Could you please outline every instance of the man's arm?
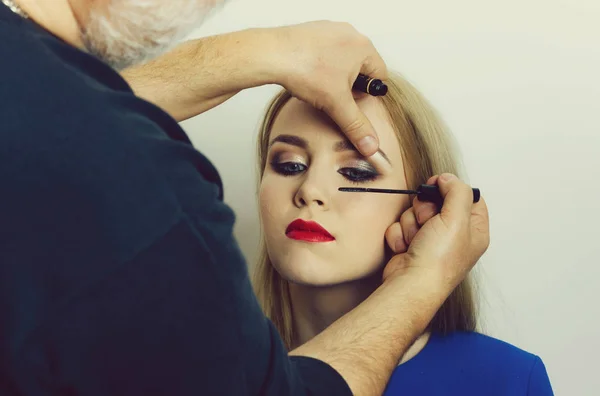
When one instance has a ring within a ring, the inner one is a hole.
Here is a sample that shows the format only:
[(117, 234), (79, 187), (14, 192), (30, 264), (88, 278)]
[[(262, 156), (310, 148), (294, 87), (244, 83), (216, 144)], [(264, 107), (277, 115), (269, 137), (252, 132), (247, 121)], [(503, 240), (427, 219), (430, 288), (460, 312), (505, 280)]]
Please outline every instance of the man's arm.
[(447, 296), (448, 285), (443, 286), (434, 280), (408, 273), (404, 276), (395, 278), (386, 282), (357, 307), (308, 342), (290, 352), (290, 355), (308, 356), (324, 361), (334, 368), (346, 380), (354, 395), (382, 395), (393, 371), (398, 365), (403, 354), (422, 333)]
[(137, 95), (163, 108), (179, 121), (199, 114), (223, 102), (241, 90), (266, 84), (278, 84), (291, 91), (293, 95), (326, 112), (363, 154), (369, 156), (375, 153), (378, 147), (377, 135), (369, 121), (356, 104), (351, 87), (359, 72), (381, 80), (387, 77), (386, 66), (369, 39), (359, 33), (349, 24), (322, 21), (275, 28), (251, 29), (187, 42), (159, 58), (146, 64), (123, 71), (122, 75), (130, 84)]
[(122, 71), (122, 75), (129, 83), (137, 95), (161, 107), (173, 116), (178, 122), (202, 113), (222, 103), (244, 89), (278, 82), (266, 59), (260, 55), (274, 36), (266, 29), (250, 29), (248, 30), (193, 40), (183, 43), (168, 53), (141, 66), (135, 66)]

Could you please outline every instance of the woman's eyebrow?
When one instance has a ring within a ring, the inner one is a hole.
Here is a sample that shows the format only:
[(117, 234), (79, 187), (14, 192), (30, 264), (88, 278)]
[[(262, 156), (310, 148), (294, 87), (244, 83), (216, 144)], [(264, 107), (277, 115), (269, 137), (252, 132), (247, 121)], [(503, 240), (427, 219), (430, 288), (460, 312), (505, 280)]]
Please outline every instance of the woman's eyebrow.
[[(347, 140), (342, 140), (335, 143), (333, 149), (334, 147), (334, 151), (338, 152), (349, 151), (358, 151), (350, 141), (346, 139)], [(378, 151), (385, 160), (391, 165), (391, 162), (388, 157), (383, 150), (379, 149)]]
[(269, 148), (275, 143), (277, 142), (284, 143), (292, 145), (299, 147), (303, 149), (307, 149), (308, 147), (308, 142), (304, 139), (298, 136), (292, 135), (287, 135), (283, 134), (275, 137), (269, 144)]

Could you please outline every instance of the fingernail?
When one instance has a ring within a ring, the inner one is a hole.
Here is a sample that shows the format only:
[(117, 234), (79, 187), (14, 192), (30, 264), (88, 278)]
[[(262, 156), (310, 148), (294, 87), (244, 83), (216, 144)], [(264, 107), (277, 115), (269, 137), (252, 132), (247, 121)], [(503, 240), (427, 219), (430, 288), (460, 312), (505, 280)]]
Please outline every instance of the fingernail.
[(358, 144), (358, 148), (361, 153), (372, 153), (376, 151), (377, 149), (377, 142), (373, 136), (366, 136), (359, 140)]
[(445, 173), (440, 176), (440, 179), (444, 182), (448, 182), (456, 178), (456, 176), (452, 174)]

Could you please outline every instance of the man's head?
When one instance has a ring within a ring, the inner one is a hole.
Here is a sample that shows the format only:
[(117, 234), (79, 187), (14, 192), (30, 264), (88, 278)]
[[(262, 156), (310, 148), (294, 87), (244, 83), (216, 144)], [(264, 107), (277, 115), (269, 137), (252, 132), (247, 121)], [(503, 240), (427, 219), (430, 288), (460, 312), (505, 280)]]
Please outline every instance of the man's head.
[(70, 0), (79, 25), (82, 43), (87, 50), (115, 68), (120, 69), (148, 60), (164, 52), (186, 36), (218, 5), (224, 3), (224, 0)]

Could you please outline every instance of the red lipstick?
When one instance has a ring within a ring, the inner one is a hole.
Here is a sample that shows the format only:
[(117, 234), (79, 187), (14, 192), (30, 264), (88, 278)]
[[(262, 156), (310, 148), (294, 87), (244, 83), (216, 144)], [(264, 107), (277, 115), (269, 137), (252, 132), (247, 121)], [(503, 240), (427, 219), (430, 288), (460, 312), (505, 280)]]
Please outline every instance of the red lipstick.
[(291, 239), (309, 242), (328, 242), (336, 239), (324, 228), (319, 224), (313, 221), (306, 221), (299, 219), (297, 219), (288, 225), (286, 232), (286, 236)]

